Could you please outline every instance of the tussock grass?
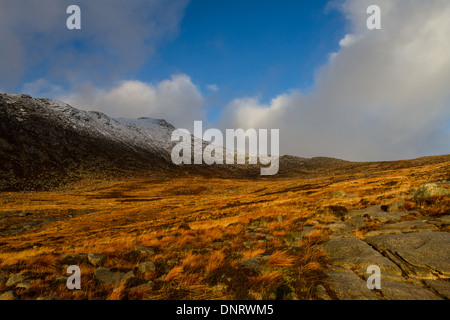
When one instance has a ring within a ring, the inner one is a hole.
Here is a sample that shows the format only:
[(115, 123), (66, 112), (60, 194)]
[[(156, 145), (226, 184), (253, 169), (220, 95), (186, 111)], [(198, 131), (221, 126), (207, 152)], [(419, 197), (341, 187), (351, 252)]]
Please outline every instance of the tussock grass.
[[(22, 299), (35, 299), (40, 296), (58, 296), (62, 299), (262, 299), (315, 299), (314, 287), (325, 282), (325, 271), (328, 265), (326, 254), (317, 246), (328, 239), (327, 224), (345, 216), (347, 210), (361, 209), (371, 205), (386, 205), (401, 199), (407, 200), (401, 210), (416, 210), (421, 215), (437, 216), (449, 213), (449, 198), (434, 198), (421, 204), (412, 199), (414, 192), (423, 182), (447, 180), (449, 161), (407, 167), (391, 168), (383, 164), (367, 164), (362, 171), (343, 171), (297, 177), (245, 180), (194, 177), (151, 180), (132, 180), (104, 182), (100, 185), (92, 183), (49, 192), (22, 192), (0, 193), (0, 216), (7, 218), (0, 220), (0, 275), (7, 277), (19, 272), (30, 273), (31, 288), (17, 290)], [(62, 261), (63, 255), (92, 252), (107, 255), (105, 266), (114, 271), (128, 272), (135, 269), (141, 261), (154, 261), (156, 272), (140, 275), (126, 285), (110, 286), (100, 284), (94, 279), (95, 267), (86, 262), (82, 263), (82, 290), (68, 291), (64, 283), (55, 281), (56, 275), (66, 275)], [(251, 258), (258, 259), (260, 266), (255, 270), (242, 269), (240, 262)], [(134, 250), (136, 246), (152, 247), (155, 255), (137, 254)], [(313, 227), (313, 233), (299, 238), (295, 235), (306, 227)], [(365, 232), (376, 229), (378, 225), (369, 223), (365, 230), (358, 230), (358, 236), (363, 237)], [(330, 197), (331, 192), (343, 190), (348, 196)], [(152, 287), (133, 288), (149, 281), (153, 283)], [(340, 209), (337, 215), (330, 208)], [(6, 290), (3, 284), (0, 291)]]

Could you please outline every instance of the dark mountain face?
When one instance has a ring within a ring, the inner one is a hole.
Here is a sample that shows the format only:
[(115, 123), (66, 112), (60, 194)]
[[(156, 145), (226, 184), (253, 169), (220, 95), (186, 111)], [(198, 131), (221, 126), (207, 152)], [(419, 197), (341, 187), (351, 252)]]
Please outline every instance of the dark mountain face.
[(0, 94), (0, 190), (28, 190), (53, 188), (65, 183), (88, 176), (96, 177), (141, 175), (153, 176), (176, 169), (168, 159), (167, 149), (170, 145), (170, 135), (174, 128), (162, 120), (144, 119), (134, 120), (112, 119), (101, 113), (80, 111), (60, 102), (44, 99), (34, 99), (25, 95), (16, 95)]

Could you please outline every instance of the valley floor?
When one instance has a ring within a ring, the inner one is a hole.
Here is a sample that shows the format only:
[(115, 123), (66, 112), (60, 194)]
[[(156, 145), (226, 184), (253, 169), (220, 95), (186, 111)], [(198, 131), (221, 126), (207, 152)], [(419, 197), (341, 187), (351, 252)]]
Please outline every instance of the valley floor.
[[(448, 196), (437, 196), (420, 199), (413, 197), (423, 183), (435, 182), (439, 188), (449, 190), (450, 161), (448, 157), (425, 165), (380, 170), (374, 165), (370, 172), (327, 174), (307, 177), (298, 174), (290, 178), (262, 178), (253, 180), (208, 178), (191, 176), (162, 179), (103, 182), (84, 182), (70, 188), (49, 192), (5, 192), (0, 194), (0, 299), (291, 299), (450, 299), (450, 201)], [(68, 265), (79, 265), (81, 272), (81, 290), (69, 290), (66, 286)], [(381, 289), (369, 290), (366, 285), (367, 267), (376, 264), (381, 270)]]

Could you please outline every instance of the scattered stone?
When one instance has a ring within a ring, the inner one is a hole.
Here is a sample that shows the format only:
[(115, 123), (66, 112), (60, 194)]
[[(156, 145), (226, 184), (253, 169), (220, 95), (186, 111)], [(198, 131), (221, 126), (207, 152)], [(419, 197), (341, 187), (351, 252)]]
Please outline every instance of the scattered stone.
[(132, 271), (130, 271), (124, 275), (121, 280), (121, 283), (126, 283), (130, 280), (135, 278), (134, 272)]
[(343, 197), (347, 196), (347, 193), (346, 192), (341, 190), (342, 191), (337, 191), (333, 192), (330, 194), (330, 198), (336, 198)]
[(31, 283), (27, 281), (23, 282), (21, 282), (16, 285), (16, 288), (20, 288), (29, 289), (31, 287)]
[(9, 278), (7, 282), (6, 281), (6, 286), (14, 286), (21, 282), (24, 282), (27, 278), (26, 274), (24, 273), (17, 273), (19, 274), (15, 274)]
[(8, 291), (0, 295), (0, 300), (15, 300), (19, 299), (18, 295), (13, 291)]
[(419, 200), (427, 200), (434, 196), (446, 196), (450, 195), (450, 191), (435, 183), (428, 183), (419, 187), (414, 196), (414, 199)]
[(146, 261), (139, 264), (138, 267), (139, 271), (144, 274), (150, 272), (152, 272), (156, 270), (156, 266), (154, 262), (150, 261)]
[(250, 258), (242, 261), (238, 263), (239, 266), (244, 268), (246, 269), (250, 269), (257, 270), (260, 265), (260, 263), (258, 259), (254, 258)]
[(101, 283), (102, 284), (116, 285), (120, 284), (121, 281), (124, 275), (124, 273), (120, 272), (113, 272), (108, 269), (109, 268), (100, 267), (95, 273), (94, 275), (95, 279)]
[(103, 266), (106, 261), (106, 255), (104, 255), (93, 253), (89, 253), (88, 256), (88, 261), (94, 266)]
[(137, 252), (151, 256), (155, 254), (155, 250), (152, 248), (150, 247), (138, 246), (135, 248), (135, 252), (136, 250)]

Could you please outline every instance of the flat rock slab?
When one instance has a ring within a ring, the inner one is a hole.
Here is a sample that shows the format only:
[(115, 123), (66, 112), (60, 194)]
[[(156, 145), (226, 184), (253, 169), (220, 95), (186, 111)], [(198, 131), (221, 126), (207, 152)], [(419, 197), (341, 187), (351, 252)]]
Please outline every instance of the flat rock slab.
[(328, 224), (327, 223), (326, 228), (334, 234), (345, 233), (350, 233), (352, 230), (350, 226), (342, 222), (338, 222), (336, 223)]
[(369, 237), (381, 235), (387, 235), (394, 234), (409, 233), (421, 231), (433, 231), (437, 229), (436, 223), (433, 222), (426, 218), (409, 221), (394, 223), (384, 224), (380, 230), (371, 231), (365, 234), (366, 237)]
[(431, 224), (430, 219), (424, 218), (415, 220), (396, 223), (388, 224), (383, 225), (383, 229), (388, 229), (409, 230), (413, 230), (417, 231), (422, 230), (431, 230), (436, 229), (436, 227), (432, 222)]
[(442, 300), (442, 298), (434, 294), (430, 291), (420, 286), (407, 282), (403, 278), (399, 277), (383, 277), (382, 275), (380, 285), (382, 285), (380, 289), (383, 297), (389, 300)]
[(372, 218), (373, 220), (377, 220), (381, 222), (392, 221), (400, 221), (401, 218), (406, 215), (411, 214), (407, 212), (400, 212), (394, 213), (392, 212), (388, 213), (381, 209), (381, 206), (377, 205), (373, 206), (371, 206), (364, 209), (358, 210), (352, 210), (346, 215), (349, 217), (357, 217)]
[(446, 232), (420, 232), (416, 233), (383, 235), (368, 237), (365, 240), (379, 251), (383, 252), (398, 264), (408, 275), (422, 279), (450, 278), (450, 234)]
[(441, 280), (425, 280), (425, 283), (431, 288), (437, 292), (438, 294), (447, 299), (450, 299), (450, 282)]
[(354, 217), (344, 222), (352, 231), (358, 230), (366, 226), (366, 221), (365, 223), (366, 218), (359, 216), (355, 217)]
[(379, 267), (382, 273), (397, 275), (402, 275), (402, 271), (398, 266), (375, 250), (369, 245), (363, 241), (357, 238), (335, 238), (323, 244), (322, 243), (322, 248), (326, 251), (333, 265), (340, 266), (346, 268), (358, 269), (362, 273), (366, 273), (368, 266), (375, 265)]
[(333, 269), (327, 271), (326, 273), (330, 282), (330, 287), (333, 291), (336, 296), (339, 300), (377, 300), (379, 299), (377, 295), (367, 287), (367, 283), (364, 281), (352, 271), (348, 269), (336, 267), (331, 268)]

